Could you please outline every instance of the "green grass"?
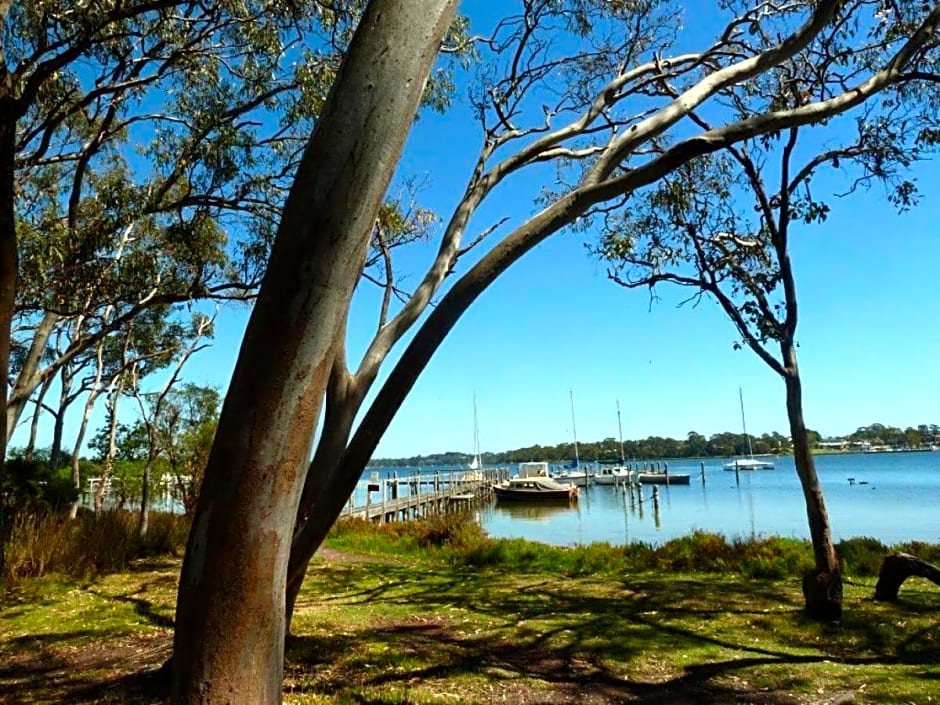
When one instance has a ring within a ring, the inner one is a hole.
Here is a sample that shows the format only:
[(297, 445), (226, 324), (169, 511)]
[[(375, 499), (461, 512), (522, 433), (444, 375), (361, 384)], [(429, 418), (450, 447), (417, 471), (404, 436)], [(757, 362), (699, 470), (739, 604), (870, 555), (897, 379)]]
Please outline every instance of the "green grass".
[[(327, 543), (331, 551), (314, 560), (300, 599), (287, 649), (286, 703), (616, 703), (826, 703), (849, 692), (854, 703), (940, 703), (940, 589), (916, 578), (903, 585), (898, 604), (872, 602), (874, 577), (851, 577), (845, 584), (845, 617), (838, 623), (817, 624), (804, 618), (798, 578), (757, 578), (735, 562), (749, 556), (777, 561), (790, 570), (787, 556), (803, 554), (800, 542), (745, 546), (697, 535), (675, 542), (668, 551), (596, 545), (579, 549), (557, 549), (518, 542), (490, 542), (467, 528), (442, 522), (382, 529), (353, 525), (340, 526)], [(0, 694), (17, 679), (18, 702), (160, 702), (134, 689), (139, 680), (126, 676), (159, 666), (169, 653), (178, 559), (134, 563), (130, 571), (83, 581), (52, 577), (22, 580), (3, 595), (0, 612)], [(858, 555), (867, 556), (878, 547), (859, 540)], [(662, 563), (637, 570), (627, 566), (653, 559)], [(706, 571), (692, 570), (690, 560)]]

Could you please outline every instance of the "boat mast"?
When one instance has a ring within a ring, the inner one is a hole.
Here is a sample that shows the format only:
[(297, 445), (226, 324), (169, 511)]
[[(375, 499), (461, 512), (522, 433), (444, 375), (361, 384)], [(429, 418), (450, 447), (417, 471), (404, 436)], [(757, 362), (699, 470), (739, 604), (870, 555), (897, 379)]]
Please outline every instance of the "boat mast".
[(624, 455), (622, 433), (621, 416), (619, 400), (617, 400), (616, 403), (618, 423), (619, 451), (620, 461), (620, 465), (623, 465), (625, 459)]
[(576, 431), (575, 418), (573, 395), (573, 390), (569, 390), (571, 409), (572, 421), (572, 425), (574, 444), (575, 464), (575, 468), (579, 467), (579, 461), (577, 437)]
[(751, 441), (746, 429), (746, 425), (744, 408), (743, 397), (743, 392), (741, 387), (739, 387), (739, 396), (743, 431), (747, 440), (748, 452), (749, 457), (753, 460), (753, 455)]
[(475, 390), (473, 396), (473, 408), (474, 430), (474, 437), (473, 441), (475, 465), (479, 468), (482, 464), (480, 456), (480, 447), (479, 436), (478, 421), (476, 397)]

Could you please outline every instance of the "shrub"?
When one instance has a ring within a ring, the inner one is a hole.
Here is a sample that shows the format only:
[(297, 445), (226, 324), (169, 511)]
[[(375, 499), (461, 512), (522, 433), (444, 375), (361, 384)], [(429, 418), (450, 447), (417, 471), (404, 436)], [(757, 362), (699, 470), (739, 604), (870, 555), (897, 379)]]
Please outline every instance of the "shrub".
[(880, 541), (871, 537), (858, 537), (841, 541), (835, 546), (840, 562), (842, 572), (847, 575), (864, 576), (877, 575), (883, 560), (888, 551), (887, 547)]
[(157, 555), (180, 555), (185, 546), (189, 526), (188, 519), (182, 515), (155, 512), (151, 514), (148, 536), (142, 541), (138, 538), (138, 516), (136, 512), (114, 510), (98, 513), (82, 512), (74, 519), (49, 511), (19, 514), (12, 524), (7, 541), (3, 545), (3, 564), (0, 568), (0, 577), (7, 584), (28, 577), (40, 577), (49, 573), (63, 574), (82, 579), (96, 575), (124, 570), (134, 558)]
[(731, 562), (732, 548), (722, 535), (696, 531), (690, 535), (671, 540), (655, 551), (658, 564), (664, 569), (679, 572), (723, 572)]

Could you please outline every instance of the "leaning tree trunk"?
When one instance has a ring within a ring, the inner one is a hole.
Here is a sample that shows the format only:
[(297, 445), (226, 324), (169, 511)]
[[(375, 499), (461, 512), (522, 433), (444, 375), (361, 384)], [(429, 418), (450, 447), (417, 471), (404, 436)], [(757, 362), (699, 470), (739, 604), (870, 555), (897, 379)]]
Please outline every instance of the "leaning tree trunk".
[[(11, 335), (17, 282), (18, 256), (17, 239), (15, 225), (15, 147), (16, 119), (13, 105), (15, 101), (12, 77), (7, 72), (5, 66), (0, 66), (0, 112), (3, 116), (0, 120), (0, 405), (0, 411), (5, 412), (7, 407), (10, 372)], [(8, 438), (14, 430), (7, 421), (7, 414), (3, 413), (0, 422), (0, 463), (4, 462)]]
[(922, 560), (912, 555), (904, 553), (894, 553), (885, 558), (881, 568), (875, 590), (874, 599), (881, 601), (897, 601), (900, 587), (908, 577), (921, 577), (929, 580), (935, 584), (940, 585), (940, 567)]
[[(74, 519), (77, 515), (82, 496), (82, 484), (80, 460), (80, 454), (95, 401), (98, 395), (96, 382), (95, 386), (89, 393), (84, 408), (82, 418), (73, 448), (71, 460), (71, 478), (77, 493), (76, 500), (71, 504), (69, 516)], [(100, 371), (98, 381), (100, 380)]]
[(803, 578), (803, 590), (806, 612), (815, 619), (831, 620), (840, 619), (842, 606), (842, 581), (823, 494), (818, 477), (803, 416), (801, 383), (794, 349), (790, 344), (785, 352), (788, 373), (785, 379), (788, 417), (793, 446), (795, 466), (803, 489), (814, 556), (814, 569)]
[(247, 329), (221, 416), (196, 510), (180, 580), (173, 659), (173, 700), (177, 703), (222, 703), (256, 705), (281, 702), (286, 574), (292, 531), (336, 341), (365, 257), (373, 223), (413, 121), (427, 77), (458, 0), (372, 0), (365, 11), (306, 150), (286, 204), (265, 277)]
[(155, 459), (153, 456), (148, 454), (143, 473), (142, 479), (141, 498), (138, 527), (138, 538), (142, 541), (146, 539), (149, 527), (149, 517), (151, 505), (151, 484), (152, 470)]

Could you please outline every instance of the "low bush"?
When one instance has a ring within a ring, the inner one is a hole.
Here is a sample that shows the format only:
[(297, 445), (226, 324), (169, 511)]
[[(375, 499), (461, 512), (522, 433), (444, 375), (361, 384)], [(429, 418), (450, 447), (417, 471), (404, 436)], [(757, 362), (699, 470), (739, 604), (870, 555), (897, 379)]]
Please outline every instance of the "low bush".
[(880, 541), (871, 537), (857, 537), (838, 542), (835, 547), (843, 574), (855, 576), (870, 576), (877, 575), (884, 558), (890, 550)]
[(112, 510), (97, 514), (82, 511), (74, 520), (64, 514), (47, 511), (18, 515), (12, 524), (4, 545), (0, 578), (7, 584), (26, 578), (55, 573), (83, 579), (96, 575), (123, 570), (135, 558), (157, 555), (181, 555), (184, 549), (190, 521), (183, 515), (152, 512), (147, 537), (143, 540), (138, 539), (138, 513), (124, 510)]

